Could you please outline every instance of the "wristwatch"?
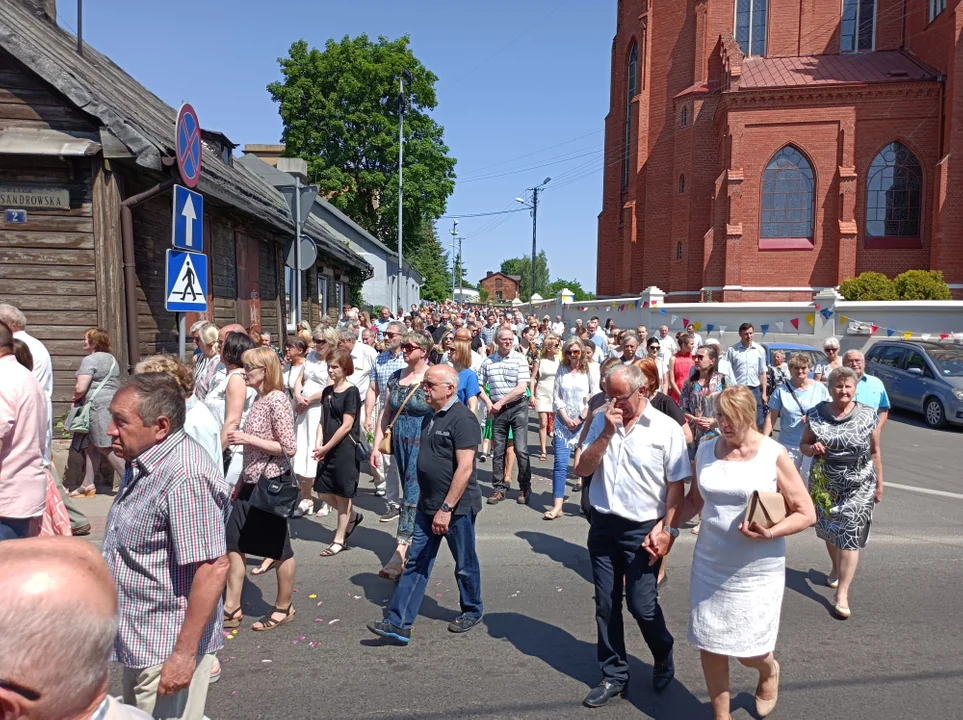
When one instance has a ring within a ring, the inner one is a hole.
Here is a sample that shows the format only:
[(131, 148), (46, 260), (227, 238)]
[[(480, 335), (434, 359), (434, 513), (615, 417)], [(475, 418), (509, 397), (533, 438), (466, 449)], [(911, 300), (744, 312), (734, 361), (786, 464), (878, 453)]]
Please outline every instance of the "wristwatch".
[(454, 509), (445, 502), (442, 503), (441, 509), (443, 512), (450, 513), (454, 510)]
[(669, 526), (665, 526), (662, 528), (663, 532), (667, 532), (673, 539), (677, 538), (679, 535), (679, 529)]

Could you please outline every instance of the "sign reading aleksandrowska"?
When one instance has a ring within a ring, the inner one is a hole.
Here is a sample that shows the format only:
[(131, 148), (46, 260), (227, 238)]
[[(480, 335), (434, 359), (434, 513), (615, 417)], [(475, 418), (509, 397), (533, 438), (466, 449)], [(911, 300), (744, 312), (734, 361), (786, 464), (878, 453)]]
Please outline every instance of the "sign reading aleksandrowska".
[(64, 188), (28, 186), (18, 186), (0, 185), (0, 206), (28, 208), (69, 209), (69, 191)]

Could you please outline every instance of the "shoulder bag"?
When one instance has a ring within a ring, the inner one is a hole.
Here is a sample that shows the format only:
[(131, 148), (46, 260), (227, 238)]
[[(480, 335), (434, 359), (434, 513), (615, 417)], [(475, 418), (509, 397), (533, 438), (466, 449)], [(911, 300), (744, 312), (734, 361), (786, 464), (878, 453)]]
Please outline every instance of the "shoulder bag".
[(392, 438), (393, 428), (405, 406), (421, 384), (415, 383), (403, 402), (399, 407), (385, 432), (382, 440), (378, 448), (379, 452), (384, 455), (393, 455)]
[(262, 475), (258, 480), (249, 501), (250, 506), (258, 509), (264, 512), (284, 518), (290, 518), (301, 501), (301, 493), (300, 484), (295, 481), (294, 475), (288, 459), (288, 467), (280, 476), (269, 478)]
[(786, 517), (790, 511), (783, 495), (778, 492), (754, 491), (746, 507), (745, 520), (747, 524), (756, 521), (763, 529), (769, 529)]
[(800, 410), (801, 416), (805, 417), (807, 412), (803, 407), (796, 394), (792, 385), (790, 381), (784, 381), (784, 385), (789, 391)]
[(93, 401), (103, 388), (113, 372), (116, 366), (116, 362), (113, 356), (111, 366), (106, 375), (98, 384), (82, 405), (74, 405), (69, 412), (64, 421), (64, 428), (67, 432), (88, 434), (90, 430), (90, 415)]
[[(353, 443), (354, 449), (355, 461), (360, 465), (368, 461), (372, 450), (370, 445), (364, 437), (359, 440), (355, 440), (351, 434), (353, 427), (359, 422), (359, 416), (356, 415), (353, 425), (346, 438)], [(327, 412), (331, 413), (333, 406), (330, 394), (326, 399)]]

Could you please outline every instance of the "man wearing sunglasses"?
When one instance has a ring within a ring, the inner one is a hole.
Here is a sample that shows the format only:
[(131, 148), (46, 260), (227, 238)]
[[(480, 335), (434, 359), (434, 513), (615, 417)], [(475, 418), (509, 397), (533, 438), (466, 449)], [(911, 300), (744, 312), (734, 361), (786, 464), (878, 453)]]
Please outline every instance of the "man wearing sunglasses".
[[(391, 321), (384, 330), (385, 351), (377, 356), (372, 372), (373, 381), (369, 385), (365, 398), (365, 415), (364, 426), (366, 433), (373, 433), (373, 423), (380, 417), (383, 399), (387, 397), (387, 383), (393, 373), (404, 368), (407, 364), (401, 351), (402, 339), (406, 330), (403, 322)], [(390, 522), (399, 518), (401, 503), (400, 477), (392, 455), (381, 454), (381, 464), (372, 468), (375, 482), (376, 494), (386, 496), (386, 511), (380, 518), (380, 522)]]

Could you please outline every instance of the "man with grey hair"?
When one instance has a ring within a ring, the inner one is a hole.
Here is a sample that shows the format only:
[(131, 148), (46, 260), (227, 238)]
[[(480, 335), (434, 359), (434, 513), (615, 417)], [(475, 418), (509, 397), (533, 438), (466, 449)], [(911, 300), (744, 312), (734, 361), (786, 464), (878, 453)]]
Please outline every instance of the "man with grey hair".
[[(45, 537), (3, 543), (0, 547), (0, 638), (0, 717), (21, 720), (48, 720), (52, 718), (70, 718), (74, 720), (148, 720), (150, 716), (135, 708), (120, 704), (108, 694), (108, 663), (117, 629), (117, 599), (114, 585), (104, 562), (92, 544), (71, 538)], [(62, 618), (76, 612), (78, 602), (84, 609), (83, 622), (61, 624)], [(50, 627), (61, 625), (57, 632), (50, 632)]]
[(873, 408), (877, 412), (878, 422), (875, 433), (878, 438), (884, 425), (888, 418), (890, 407), (890, 401), (885, 386), (879, 378), (865, 373), (865, 359), (863, 353), (856, 349), (851, 349), (844, 354), (842, 360), (843, 366), (853, 370), (857, 377), (855, 401)]
[[(407, 366), (400, 348), (406, 328), (403, 322), (391, 321), (384, 330), (385, 351), (377, 356), (372, 372), (373, 378), (365, 398), (365, 415), (364, 428), (367, 433), (373, 433), (373, 423), (380, 417), (382, 406), (388, 395), (388, 380), (393, 374)], [(372, 466), (377, 495), (386, 495), (386, 511), (380, 518), (380, 522), (389, 522), (398, 518), (400, 514), (401, 500), (400, 476), (393, 455), (379, 454), (379, 463)]]
[(654, 658), (652, 683), (656, 691), (664, 690), (674, 677), (673, 640), (658, 602), (657, 579), (662, 557), (667, 555), (678, 535), (678, 519), (684, 503), (684, 481), (692, 476), (683, 430), (676, 422), (653, 407), (646, 399), (642, 371), (634, 365), (617, 366), (608, 376), (605, 387), (608, 401), (592, 420), (575, 468), (577, 476), (593, 476), (588, 492), (592, 509), (588, 545), (595, 587), (598, 659), (603, 678), (601, 684), (590, 691), (582, 703), (596, 708), (625, 693), (629, 679), (621, 606), (623, 591), (629, 611), (637, 621)]
[[(349, 323), (339, 330), (339, 348), (346, 350), (350, 353), (354, 364), (354, 373), (347, 378), (350, 383), (357, 387), (361, 398), (366, 399), (370, 385), (371, 375), (376, 363), (378, 354), (374, 348), (362, 342), (358, 342), (359, 336), (357, 329), (357, 323)], [(365, 424), (365, 406), (361, 407), (361, 416), (357, 419), (359, 423)]]
[(108, 514), (102, 552), (117, 587), (120, 616), (113, 657), (123, 666), (123, 699), (158, 718), (202, 719), (215, 651), (222, 647), (223, 613), (221, 598), (229, 565), (225, 541), (225, 526), (231, 491), (215, 461), (183, 429), (186, 413), (183, 392), (166, 373), (146, 373), (127, 377), (110, 404), (112, 421), (108, 429), (114, 453), (126, 461), (125, 476)]

